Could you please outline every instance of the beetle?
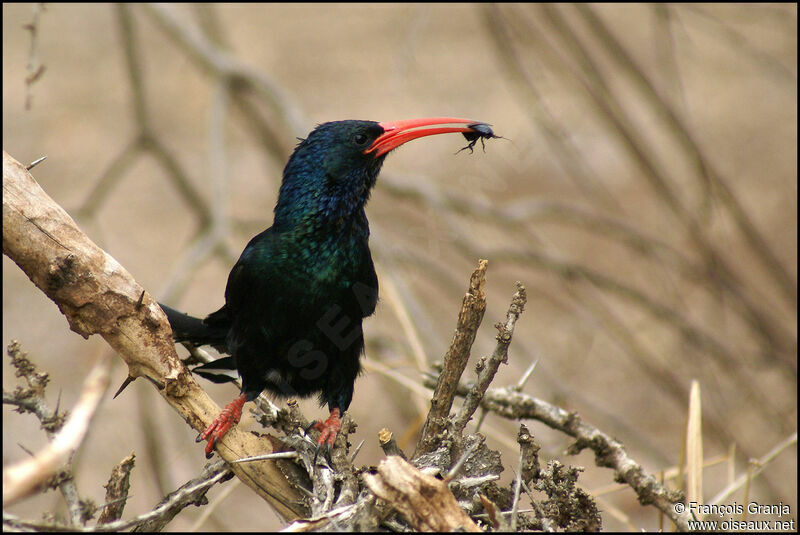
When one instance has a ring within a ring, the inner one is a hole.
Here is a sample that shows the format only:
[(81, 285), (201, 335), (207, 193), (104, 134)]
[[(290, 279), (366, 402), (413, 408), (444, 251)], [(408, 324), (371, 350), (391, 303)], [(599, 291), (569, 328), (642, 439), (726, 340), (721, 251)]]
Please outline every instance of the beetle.
[(485, 139), (489, 139), (493, 138), (506, 139), (502, 137), (494, 134), (490, 124), (484, 123), (473, 123), (466, 126), (473, 130), (469, 132), (463, 132), (462, 134), (469, 143), (464, 147), (455, 153), (456, 154), (466, 149), (470, 149), (470, 153), (474, 153), (474, 146), (480, 138), (484, 152), (485, 152)]

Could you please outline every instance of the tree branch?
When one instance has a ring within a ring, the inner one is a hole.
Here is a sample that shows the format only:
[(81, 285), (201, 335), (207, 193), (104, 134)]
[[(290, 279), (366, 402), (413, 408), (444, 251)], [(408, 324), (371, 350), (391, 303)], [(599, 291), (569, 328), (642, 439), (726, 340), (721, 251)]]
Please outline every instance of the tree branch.
[(463, 299), (454, 338), (444, 358), (444, 368), (439, 376), (431, 402), (431, 407), (418, 442), (415, 457), (433, 451), (439, 445), (439, 437), (448, 423), (448, 417), (459, 381), (469, 359), (471, 348), (485, 311), (486, 300), (483, 288), (485, 283), (485, 275), (488, 264), (487, 260), (479, 260), (479, 266), (472, 274), (468, 291)]
[(482, 531), (459, 506), (445, 482), (424, 473), (398, 456), (389, 456), (380, 463), (375, 474), (364, 474), (365, 483), (377, 496), (389, 502), (401, 512), (416, 531), (452, 531), (457, 529), (467, 531), (477, 532)]
[(508, 310), (505, 323), (498, 323), (494, 326), (498, 329), (496, 348), (488, 361), (482, 360), (477, 380), (472, 387), (465, 400), (453, 423), (456, 433), (460, 435), (478, 407), (486, 391), (502, 363), (507, 363), (508, 357), (508, 349), (511, 342), (516, 322), (523, 311), (527, 300), (525, 288), (521, 283), (517, 282), (517, 290), (514, 295)]

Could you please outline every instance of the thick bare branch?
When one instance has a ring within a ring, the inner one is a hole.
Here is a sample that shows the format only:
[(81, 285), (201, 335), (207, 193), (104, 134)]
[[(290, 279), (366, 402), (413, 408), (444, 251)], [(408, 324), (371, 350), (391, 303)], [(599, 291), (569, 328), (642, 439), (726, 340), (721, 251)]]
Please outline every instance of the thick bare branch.
[(106, 524), (120, 519), (122, 515), (128, 496), (130, 485), (130, 475), (135, 463), (135, 453), (132, 451), (130, 455), (123, 459), (112, 471), (111, 477), (105, 486), (106, 490), (106, 494), (105, 498), (107, 504), (104, 508), (98, 519), (98, 524)]
[(363, 478), (368, 487), (380, 498), (387, 501), (405, 517), (416, 531), (452, 531), (456, 529), (477, 532), (481, 530), (459, 506), (446, 483), (432, 476), (427, 475), (398, 456), (390, 456), (381, 462), (377, 470), (377, 474), (364, 474)]
[(431, 407), (418, 442), (415, 457), (434, 450), (438, 445), (440, 435), (447, 425), (448, 417), (459, 381), (469, 359), (471, 348), (485, 311), (486, 300), (483, 288), (485, 283), (485, 275), (488, 264), (487, 260), (479, 260), (479, 265), (472, 274), (469, 288), (463, 299), (454, 338), (444, 358), (444, 367), (439, 377), (431, 403)]

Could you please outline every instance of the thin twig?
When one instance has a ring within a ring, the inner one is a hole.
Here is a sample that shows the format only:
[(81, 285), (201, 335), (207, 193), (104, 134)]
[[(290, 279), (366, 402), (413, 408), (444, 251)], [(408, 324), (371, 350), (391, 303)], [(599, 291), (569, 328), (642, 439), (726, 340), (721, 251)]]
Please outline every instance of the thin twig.
[(494, 326), (498, 329), (496, 348), (491, 356), (479, 372), (478, 377), (453, 421), (453, 426), (457, 435), (461, 435), (466, 425), (478, 407), (485, 392), (489, 386), (501, 364), (508, 362), (508, 351), (513, 335), (515, 324), (524, 309), (527, 299), (525, 288), (521, 283), (517, 281), (517, 290), (513, 296), (508, 309), (505, 323), (498, 323)]
[(218, 76), (232, 77), (247, 84), (256, 91), (263, 99), (281, 118), (295, 136), (301, 136), (307, 132), (309, 123), (298, 106), (284, 89), (267, 75), (241, 63), (238, 59), (217, 47), (203, 35), (188, 26), (171, 8), (154, 4), (145, 4), (143, 9), (184, 52), (200, 66)]
[(531, 363), (531, 364), (526, 370), (523, 374), (519, 382), (513, 387), (517, 391), (521, 391), (531, 376), (536, 367), (538, 363), (538, 358)]
[(39, 20), (41, 15), (45, 10), (45, 3), (34, 3), (32, 21), (24, 25), (23, 28), (29, 31), (31, 36), (28, 57), (28, 61), (26, 65), (27, 75), (25, 79), (25, 109), (30, 110), (32, 106), (32, 102), (33, 98), (32, 89), (33, 84), (40, 79), (46, 70), (46, 66), (39, 62), (38, 54)]
[(386, 455), (389, 456), (395, 455), (407, 460), (406, 456), (398, 446), (392, 432), (385, 428), (380, 430), (378, 437), (381, 448)]
[(746, 483), (748, 479), (756, 476), (765, 468), (769, 465), (771, 461), (787, 448), (797, 443), (797, 433), (796, 431), (771, 449), (768, 453), (756, 461), (757, 469), (751, 474), (748, 472), (739, 476), (736, 480), (730, 483), (706, 503), (711, 504), (720, 504), (726, 501), (729, 497)]
[(296, 458), (299, 456), (297, 452), (291, 451), (286, 452), (280, 452), (248, 457), (231, 461), (231, 463), (238, 463), (258, 461), (264, 460), (285, 459), (291, 459)]

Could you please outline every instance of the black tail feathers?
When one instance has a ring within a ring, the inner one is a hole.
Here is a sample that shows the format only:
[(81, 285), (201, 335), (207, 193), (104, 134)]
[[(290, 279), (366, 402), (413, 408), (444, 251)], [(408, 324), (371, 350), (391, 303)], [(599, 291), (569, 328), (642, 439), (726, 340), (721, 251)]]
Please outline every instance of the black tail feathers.
[(192, 372), (212, 382), (217, 383), (233, 382), (239, 379), (234, 358), (230, 356), (226, 356), (215, 360), (209, 363), (199, 366), (193, 367)]
[(179, 311), (163, 304), (159, 303), (162, 309), (166, 314), (173, 331), (174, 338), (176, 342), (189, 342), (196, 346), (206, 345), (210, 345), (225, 352), (226, 340), (228, 328), (223, 322), (218, 319), (222, 310), (211, 315), (216, 317), (214, 322), (208, 322)]
[[(189, 342), (195, 346), (210, 345), (222, 353), (227, 353), (227, 346), (226, 341), (229, 325), (227, 309), (223, 307), (202, 320), (159, 303), (162, 309), (166, 314), (173, 331), (173, 335), (176, 342)], [(193, 367), (192, 372), (206, 379), (216, 383), (234, 382), (238, 379), (235, 362), (232, 356), (224, 357), (203, 365)]]

